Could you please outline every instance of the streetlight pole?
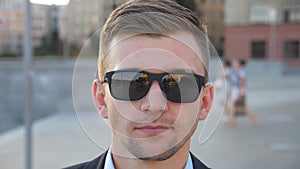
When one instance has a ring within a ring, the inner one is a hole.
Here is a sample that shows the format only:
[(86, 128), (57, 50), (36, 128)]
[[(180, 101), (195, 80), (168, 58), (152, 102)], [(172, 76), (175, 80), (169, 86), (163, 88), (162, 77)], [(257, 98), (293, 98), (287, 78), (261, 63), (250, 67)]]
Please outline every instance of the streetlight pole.
[(32, 49), (31, 28), (31, 6), (29, 0), (25, 0), (25, 19), (24, 21), (25, 29), (23, 33), (23, 52), (24, 56), (23, 61), (24, 67), (25, 95), (25, 110), (24, 114), (25, 130), (25, 169), (31, 169), (32, 163), (32, 126), (33, 104), (33, 100), (32, 81), (33, 77), (32, 64)]
[[(31, 3), (37, 3), (42, 4), (39, 2), (45, 2), (47, 1), (29, 0), (25, 0), (25, 17), (24, 22), (25, 28), (23, 32), (23, 54), (24, 76), (24, 80), (25, 98), (24, 96), (25, 104), (24, 112), (25, 134), (25, 169), (31, 169), (32, 167), (32, 133), (33, 111), (33, 76), (34, 74), (32, 68), (32, 39), (31, 34), (32, 36), (31, 19)], [(69, 2), (69, 0), (51, 0), (54, 2), (48, 1), (47, 0), (48, 4), (43, 4), (46, 5), (67, 5)]]

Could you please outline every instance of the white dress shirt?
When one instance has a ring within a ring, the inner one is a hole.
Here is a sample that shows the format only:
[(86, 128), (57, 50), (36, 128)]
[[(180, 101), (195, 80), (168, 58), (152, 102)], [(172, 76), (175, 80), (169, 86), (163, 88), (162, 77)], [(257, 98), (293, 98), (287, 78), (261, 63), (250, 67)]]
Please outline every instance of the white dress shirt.
[[(108, 151), (105, 161), (104, 169), (115, 169), (112, 158), (111, 149), (111, 147)], [(191, 157), (191, 155), (189, 154), (187, 162), (184, 168), (185, 169), (193, 169), (193, 165)]]

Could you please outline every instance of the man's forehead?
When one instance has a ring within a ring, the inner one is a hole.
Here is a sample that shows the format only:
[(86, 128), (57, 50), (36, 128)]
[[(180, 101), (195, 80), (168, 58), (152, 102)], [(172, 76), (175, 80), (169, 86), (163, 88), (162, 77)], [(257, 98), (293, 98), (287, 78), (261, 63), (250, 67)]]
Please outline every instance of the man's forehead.
[(167, 50), (160, 49), (154, 48), (149, 48), (147, 49), (139, 50), (134, 53), (131, 54), (124, 58), (120, 59), (119, 59), (117, 66), (116, 64), (114, 70), (131, 69), (137, 69), (141, 70), (152, 69), (158, 69), (166, 72), (170, 72), (174, 70), (179, 70), (189, 72), (189, 71), (196, 72), (197, 72), (197, 68), (195, 62), (195, 61), (186, 58), (184, 59)]
[[(157, 41), (160, 40), (165, 42), (174, 43), (173, 45), (178, 45), (183, 47), (184, 46), (196, 53), (200, 53), (201, 51), (200, 47), (192, 33), (184, 31), (180, 31), (170, 34), (162, 35), (164, 34), (149, 34), (145, 33), (141, 34), (124, 34), (116, 35), (112, 40), (110, 44), (110, 50), (125, 43), (126, 45), (131, 43), (135, 44), (136, 43), (141, 43), (138, 41), (143, 41), (147, 40), (147, 45), (150, 45), (151, 43), (156, 44)], [(204, 38), (203, 41), (207, 41)]]
[(186, 70), (191, 69), (195, 71), (204, 65), (202, 62), (200, 49), (192, 35), (188, 33), (182, 32), (177, 33), (179, 34), (164, 36), (132, 36), (128, 36), (124, 35), (115, 37), (112, 42), (111, 49), (109, 53), (110, 57), (109, 63), (115, 65), (115, 67), (111, 69), (117, 69), (136, 68), (138, 69), (150, 67), (155, 67), (159, 69), (165, 69), (169, 70), (178, 69)]

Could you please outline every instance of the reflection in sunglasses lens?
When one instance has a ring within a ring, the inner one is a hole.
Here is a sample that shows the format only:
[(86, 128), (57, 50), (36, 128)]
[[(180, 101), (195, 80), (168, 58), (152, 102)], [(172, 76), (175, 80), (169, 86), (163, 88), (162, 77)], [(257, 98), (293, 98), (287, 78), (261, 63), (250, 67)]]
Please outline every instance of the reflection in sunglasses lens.
[(129, 85), (129, 96), (130, 100), (136, 100), (140, 99), (145, 96), (148, 90), (149, 80), (149, 76), (147, 74), (143, 73), (137, 73), (132, 79)]

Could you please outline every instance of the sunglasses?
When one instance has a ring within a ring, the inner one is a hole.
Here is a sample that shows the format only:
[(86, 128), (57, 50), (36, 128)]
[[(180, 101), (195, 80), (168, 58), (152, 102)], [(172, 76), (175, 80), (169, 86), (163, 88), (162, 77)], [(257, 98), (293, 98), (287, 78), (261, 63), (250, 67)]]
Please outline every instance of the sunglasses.
[(158, 81), (160, 88), (163, 92), (168, 101), (179, 103), (187, 103), (194, 102), (198, 97), (204, 84), (205, 78), (201, 75), (190, 73), (176, 73), (178, 72), (170, 73), (152, 73), (145, 71), (140, 71), (120, 70), (118, 71), (113, 71), (105, 73), (103, 83), (108, 83), (109, 85), (110, 92), (113, 98), (120, 100), (130, 101), (134, 101), (139, 100), (146, 96), (154, 80)]

